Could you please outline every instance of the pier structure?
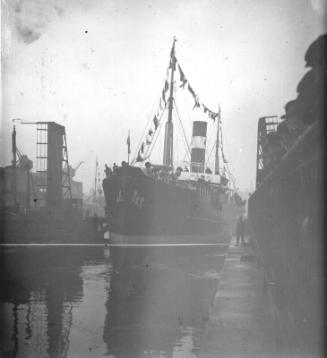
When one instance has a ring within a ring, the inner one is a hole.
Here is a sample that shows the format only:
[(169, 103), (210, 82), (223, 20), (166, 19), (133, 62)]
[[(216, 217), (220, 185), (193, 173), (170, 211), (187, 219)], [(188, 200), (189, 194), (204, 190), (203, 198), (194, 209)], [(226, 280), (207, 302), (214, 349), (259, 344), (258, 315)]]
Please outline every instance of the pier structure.
[(63, 210), (64, 201), (72, 201), (72, 195), (71, 180), (69, 170), (68, 151), (65, 127), (54, 122), (36, 122), (37, 128), (37, 174), (38, 172), (37, 182), (38, 192), (41, 193), (41, 199), (48, 212), (57, 213)]
[(1, 221), (6, 225), (0, 225), (1, 243), (41, 243), (102, 242), (105, 229), (100, 217), (83, 218), (83, 194), (82, 183), (72, 180), (73, 170), (69, 163), (66, 131), (65, 127), (55, 122), (26, 122), (19, 119), (15, 119), (23, 124), (36, 126), (37, 137), (36, 146), (36, 171), (31, 171), (34, 163), (19, 151), (16, 141), (16, 128), (14, 128), (12, 138), (12, 150), (13, 156), (12, 165), (1, 169), (0, 176), (0, 209), (3, 214)]
[(268, 134), (276, 132), (279, 121), (277, 116), (266, 116), (260, 118), (258, 122), (257, 147), (257, 159), (256, 164), (257, 162), (256, 171), (256, 188), (260, 185), (263, 179), (264, 174), (269, 164), (270, 155), (269, 151)]

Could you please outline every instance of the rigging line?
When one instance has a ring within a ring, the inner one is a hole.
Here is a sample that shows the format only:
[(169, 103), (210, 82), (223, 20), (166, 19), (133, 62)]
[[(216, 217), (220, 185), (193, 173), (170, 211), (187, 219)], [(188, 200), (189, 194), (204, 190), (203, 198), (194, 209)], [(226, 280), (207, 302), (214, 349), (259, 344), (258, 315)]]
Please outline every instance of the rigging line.
[[(160, 131), (162, 126), (162, 122), (161, 119), (163, 115), (164, 114), (167, 107), (166, 108), (166, 104), (159, 118), (158, 119), (159, 123), (159, 127), (157, 133), (156, 131), (156, 136), (155, 140), (151, 143), (149, 149), (148, 147), (147, 152), (144, 156), (145, 158), (144, 160), (148, 158), (151, 154), (158, 137), (159, 137)], [(130, 163), (134, 164), (136, 161), (136, 155), (133, 159), (134, 160)], [(140, 145), (137, 151), (137, 153), (138, 153), (140, 149)]]
[(159, 127), (153, 142), (150, 145), (148, 149), (146, 155), (147, 153), (146, 157), (149, 157), (151, 155), (154, 148), (156, 142), (158, 138), (159, 137), (163, 122), (161, 120), (166, 109), (166, 104), (165, 107), (163, 111), (158, 119), (159, 123)]
[[(189, 122), (191, 119), (191, 115), (187, 105), (186, 104), (186, 96), (185, 91), (182, 91), (183, 95), (183, 98), (185, 106), (187, 113)], [(215, 133), (213, 132), (215, 131), (211, 131), (210, 137), (208, 141), (208, 143), (210, 143)]]
[(186, 102), (186, 95), (185, 91), (182, 91), (183, 95), (184, 102), (188, 117), (189, 122), (191, 119), (191, 115)]
[(186, 160), (187, 155), (188, 157), (188, 152), (186, 152), (184, 158), (183, 162), (190, 164), (190, 159), (188, 160)]
[[(210, 134), (210, 136), (207, 141), (208, 144), (211, 143), (211, 142), (213, 138), (213, 137), (216, 133), (213, 129)], [(214, 142), (215, 145), (216, 141), (216, 139)], [(208, 124), (208, 121), (207, 122)]]
[[(227, 173), (232, 182), (234, 190), (236, 190), (236, 186), (235, 182), (236, 182), (234, 175), (232, 174), (232, 170), (228, 162), (227, 161), (225, 162), (227, 163), (223, 162), (224, 163), (223, 168), (226, 168)], [(223, 153), (223, 159), (225, 158)]]
[[(213, 143), (213, 147), (210, 152), (211, 153), (207, 156), (206, 165), (206, 166), (209, 165), (208, 163), (215, 145), (217, 144), (217, 140), (216, 139)], [(217, 132), (213, 130), (212, 130), (210, 134), (210, 136), (207, 141), (208, 144), (210, 144), (213, 138), (213, 136), (217, 134)], [(220, 133), (221, 131), (221, 126), (220, 128)], [(218, 125), (220, 125), (219, 122)]]
[(214, 147), (215, 149), (215, 144), (217, 143), (213, 143), (211, 150), (208, 156), (207, 155), (207, 159), (205, 163), (205, 167), (208, 167), (209, 160), (212, 154)]
[[(187, 117), (188, 121), (191, 121), (191, 117), (188, 106), (186, 102), (186, 95), (184, 89), (183, 91), (179, 91), (178, 93), (182, 93), (184, 103), (187, 113)], [(184, 162), (189, 164), (190, 162), (191, 156), (190, 149), (188, 148), (185, 153), (183, 161)]]
[(225, 158), (226, 159), (223, 147), (223, 140), (222, 127), (220, 122), (219, 126), (220, 124), (220, 133), (221, 141), (221, 145), (220, 145), (223, 159), (223, 162)]
[[(189, 154), (189, 147), (188, 149), (187, 145), (185, 145), (185, 141), (182, 142), (184, 146), (184, 149), (186, 149), (186, 154)], [(179, 124), (180, 124), (178, 127), (180, 134), (184, 135), (183, 134), (182, 129), (181, 130), (182, 126), (180, 122)]]
[[(146, 132), (150, 122), (153, 118), (153, 108), (154, 108), (156, 103), (158, 104), (157, 100), (156, 99), (153, 103), (151, 110), (152, 115), (150, 116), (144, 129), (142, 136), (140, 136), (140, 138), (136, 148), (135, 155), (134, 153), (133, 159), (131, 163), (134, 163), (136, 159), (137, 155), (139, 151)], [(161, 87), (162, 89), (166, 81), (169, 76), (169, 66), (167, 71), (166, 69), (166, 73), (164, 78), (162, 82), (163, 84)], [(160, 90), (160, 94), (158, 90), (159, 95), (155, 97), (157, 98), (160, 97), (159, 102), (161, 98), (161, 92)], [(166, 108), (166, 103), (165, 106), (162, 111), (161, 117), (164, 112)], [(156, 112), (155, 115), (157, 114)]]
[(145, 136), (145, 134), (150, 122), (150, 121), (154, 118), (149, 116), (149, 118), (143, 132), (142, 137), (141, 135), (138, 143), (139, 144), (137, 144), (135, 153), (133, 157), (132, 163), (136, 160), (137, 154), (138, 153), (141, 146), (142, 141)]
[(159, 126), (157, 134), (154, 140), (148, 150), (147, 153), (146, 157), (148, 158), (151, 155), (158, 138), (160, 134), (161, 129), (163, 124), (163, 121), (161, 121), (162, 118), (167, 106), (165, 104), (165, 107), (161, 114), (159, 118)]
[[(133, 163), (134, 163), (136, 159), (142, 144), (143, 140), (146, 136), (145, 134), (148, 128), (149, 128), (149, 124), (151, 120), (153, 120), (154, 117), (152, 116), (153, 117), (149, 117), (149, 119), (146, 125), (142, 135), (139, 140), (138, 144), (136, 148), (137, 148), (134, 155), (132, 162)], [(166, 109), (166, 105), (165, 105), (159, 118), (159, 122), (161, 118)]]
[(175, 99), (174, 98), (175, 107), (177, 115), (181, 125), (184, 137), (185, 142), (186, 142), (189, 153), (191, 153), (190, 147), (188, 142), (187, 139), (184, 129), (179, 113)]
[[(183, 138), (184, 140), (182, 141), (183, 145), (183, 146), (185, 150), (186, 155), (189, 155), (190, 154), (190, 150), (185, 142), (185, 139)], [(180, 122), (178, 127), (179, 131), (179, 133), (181, 134), (182, 138), (184, 134), (182, 128), (181, 122)]]
[[(184, 157), (183, 162), (190, 164), (191, 160), (191, 155), (188, 150), (187, 150)], [(188, 157), (188, 160), (185, 159)]]

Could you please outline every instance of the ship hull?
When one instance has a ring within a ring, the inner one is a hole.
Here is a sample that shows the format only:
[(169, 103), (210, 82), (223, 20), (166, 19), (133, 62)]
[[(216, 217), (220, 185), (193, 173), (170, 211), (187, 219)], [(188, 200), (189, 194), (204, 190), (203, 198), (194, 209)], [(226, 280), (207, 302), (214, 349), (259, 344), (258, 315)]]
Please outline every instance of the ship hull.
[(142, 235), (123, 235), (110, 232), (110, 243), (114, 245), (139, 246), (151, 246), (180, 245), (195, 245), (193, 246), (202, 245), (228, 245), (231, 237), (225, 233), (220, 233), (209, 235)]
[[(114, 175), (104, 180), (103, 185), (106, 202), (106, 214), (112, 242), (129, 243), (196, 243), (204, 241), (208, 243), (226, 242), (230, 239), (231, 229), (230, 221), (224, 221), (223, 209), (214, 208), (211, 202), (210, 193), (200, 193), (174, 185), (155, 180), (135, 171), (134, 175)], [(237, 215), (239, 210), (230, 210), (230, 219), (234, 222)]]

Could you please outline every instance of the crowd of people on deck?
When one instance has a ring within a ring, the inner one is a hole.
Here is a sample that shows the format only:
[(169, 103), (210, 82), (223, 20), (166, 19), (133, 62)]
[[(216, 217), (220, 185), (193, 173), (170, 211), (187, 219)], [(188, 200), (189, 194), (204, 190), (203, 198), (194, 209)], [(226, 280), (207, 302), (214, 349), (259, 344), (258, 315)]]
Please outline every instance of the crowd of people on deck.
[[(189, 168), (186, 166), (183, 168), (179, 166), (173, 172), (172, 168), (167, 167), (158, 165), (153, 165), (149, 162), (146, 162), (144, 168), (139, 168), (142, 170), (143, 174), (156, 180), (168, 183), (175, 184), (180, 176), (182, 172), (189, 172)], [(127, 162), (123, 161), (120, 167), (114, 162), (112, 168), (105, 164), (105, 171), (104, 169), (106, 179), (107, 178), (120, 173), (121, 175), (124, 171), (128, 171), (131, 166)], [(197, 183), (203, 186), (210, 183), (203, 178), (199, 178)], [(222, 179), (224, 185), (227, 185), (228, 181), (224, 176), (221, 176), (221, 181)], [(207, 168), (204, 174), (212, 174), (211, 170)], [(235, 201), (236, 203), (240, 202), (239, 198), (235, 196)]]
[[(176, 181), (183, 171), (190, 171), (186, 166), (184, 170), (180, 167), (177, 167), (175, 171), (167, 167), (161, 166), (153, 166), (150, 162), (146, 162), (144, 168), (140, 168), (145, 175), (158, 180), (166, 182), (176, 182)], [(127, 162), (123, 161), (120, 168), (115, 162), (111, 168), (105, 163), (105, 175), (107, 178), (113, 175), (115, 175), (120, 171), (128, 170), (130, 167)]]
[[(118, 171), (119, 167), (116, 163), (113, 163), (113, 167), (111, 169), (106, 163), (105, 165), (105, 169), (104, 171), (107, 178), (113, 175), (116, 175)], [(121, 168), (126, 170), (129, 166), (128, 162), (122, 161), (121, 166)]]
[[(146, 162), (144, 168), (135, 168), (130, 166), (127, 162), (123, 161), (120, 167), (114, 162), (112, 169), (105, 163), (105, 174), (107, 178), (113, 176), (120, 174), (123, 174), (124, 171), (133, 170), (142, 170), (143, 174), (156, 180), (172, 184), (176, 184), (177, 180), (180, 176), (182, 172), (189, 172), (188, 168), (177, 167), (174, 173), (169, 167), (152, 165), (150, 162)], [(209, 195), (211, 192), (210, 187), (210, 183), (203, 178), (199, 178), (196, 183), (194, 183), (192, 188), (195, 190), (199, 190), (203, 195)], [(245, 202), (235, 191), (229, 194), (231, 195), (227, 195), (230, 201), (239, 206), (243, 206)], [(191, 184), (189, 181), (183, 181), (178, 184), (186, 187), (184, 188), (189, 188)]]
[(265, 167), (268, 168), (275, 164), (292, 146), (303, 132), (311, 125), (316, 122), (321, 122), (326, 112), (326, 89), (327, 67), (327, 33), (317, 38), (309, 47), (305, 54), (306, 67), (310, 68), (308, 72), (302, 78), (297, 87), (297, 98), (286, 103), (285, 107), (285, 113), (281, 118), (283, 121), (278, 124), (276, 131), (268, 134), (264, 150), (266, 154), (266, 163)]

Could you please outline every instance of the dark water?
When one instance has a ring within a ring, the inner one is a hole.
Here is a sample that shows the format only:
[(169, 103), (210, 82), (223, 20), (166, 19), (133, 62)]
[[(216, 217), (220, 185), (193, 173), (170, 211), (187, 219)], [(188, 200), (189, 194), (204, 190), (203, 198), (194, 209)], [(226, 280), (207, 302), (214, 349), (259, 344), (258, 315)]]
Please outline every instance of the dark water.
[(172, 247), (105, 247), (101, 246), (49, 247), (0, 247), (1, 264), (0, 281), (0, 315), (1, 322), (0, 345), (1, 357), (169, 357), (196, 357), (199, 351), (200, 342), (208, 317), (208, 310), (214, 296), (224, 260), (225, 247), (218, 246)]

